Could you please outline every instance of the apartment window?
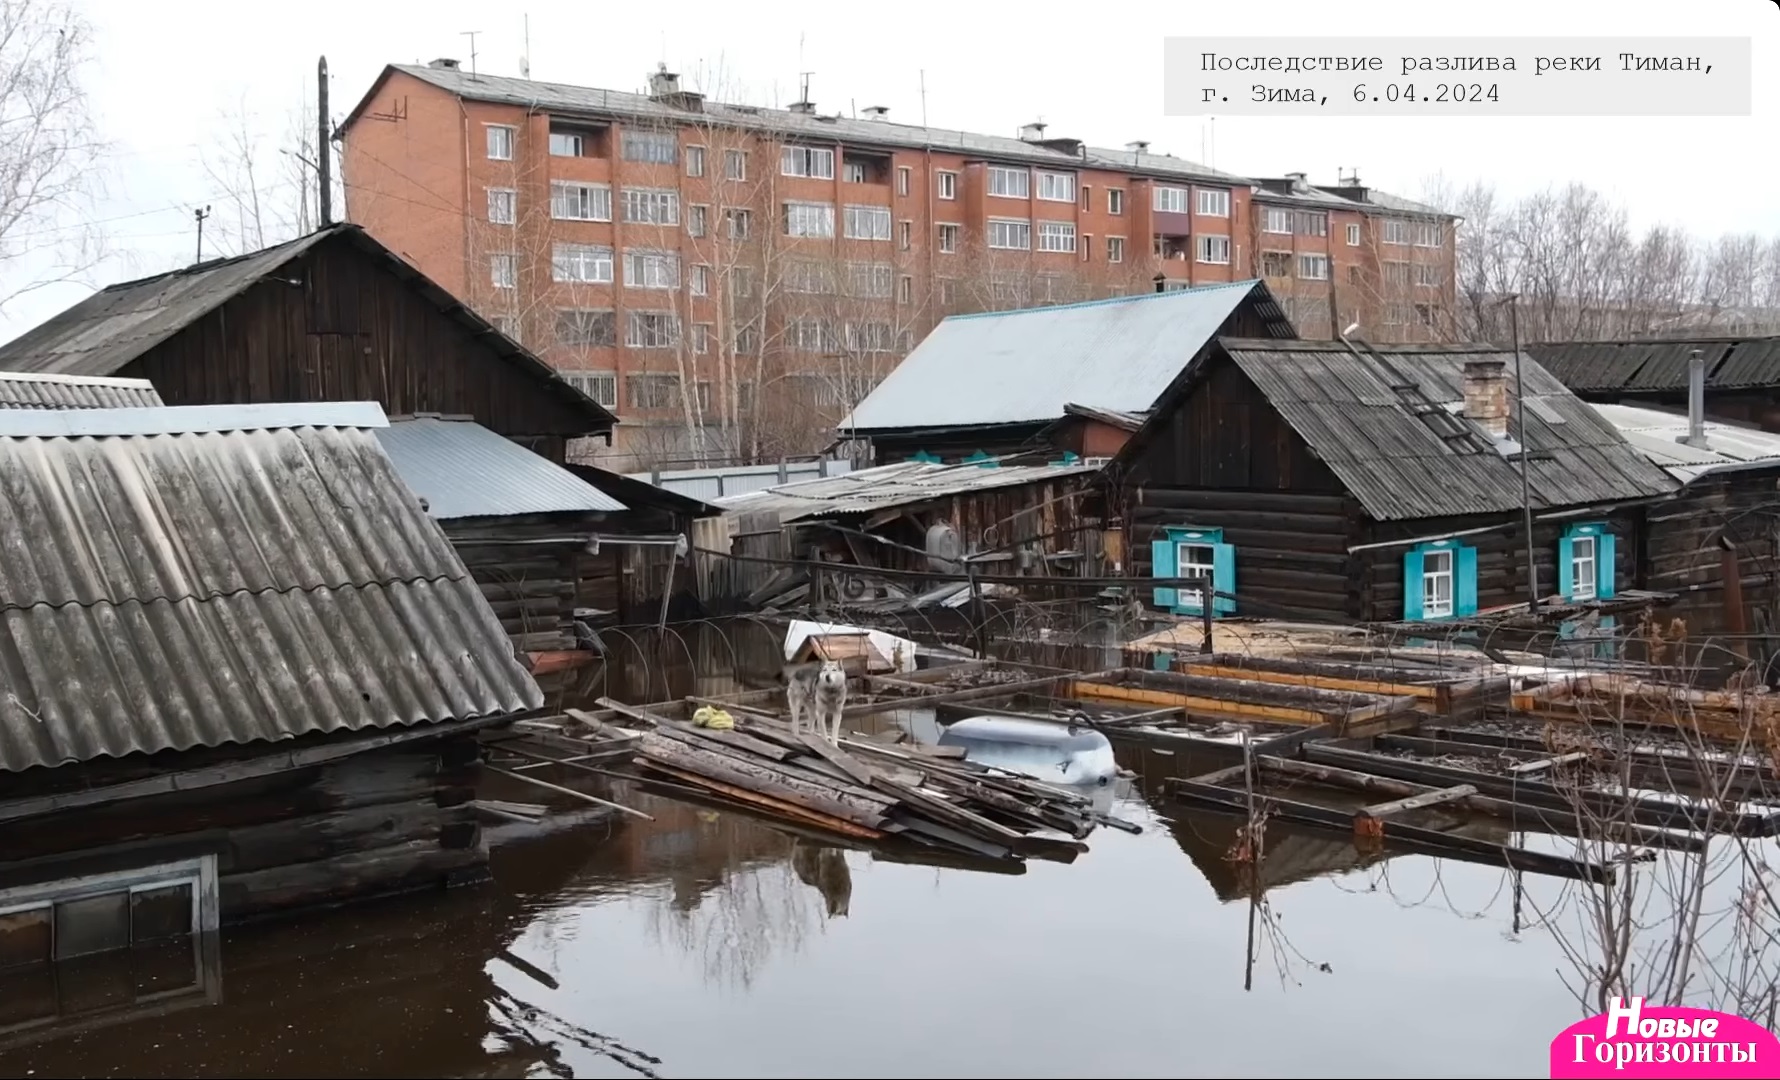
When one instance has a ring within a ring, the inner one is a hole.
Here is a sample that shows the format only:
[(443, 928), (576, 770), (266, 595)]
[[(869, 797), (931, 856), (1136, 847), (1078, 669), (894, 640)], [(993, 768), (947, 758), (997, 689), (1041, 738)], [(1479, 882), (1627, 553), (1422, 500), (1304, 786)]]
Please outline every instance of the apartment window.
[(1079, 248), (1083, 261), (1090, 261), (1092, 258), (1093, 244), (1093, 238), (1092, 234), (1083, 234), (1080, 238)]
[(678, 345), (680, 336), (680, 323), (678, 317), (670, 312), (631, 311), (627, 313), (626, 346), (634, 348), (672, 348)]
[(1226, 190), (1206, 189), (1195, 189), (1196, 211), (1199, 215), (1205, 216), (1228, 217), (1230, 212), (1230, 192)]
[(1228, 264), (1230, 260), (1230, 240), (1227, 236), (1202, 235), (1197, 238), (1196, 251), (1197, 262), (1211, 264)]
[(849, 295), (855, 298), (868, 299), (888, 299), (892, 295), (894, 270), (889, 263), (861, 263), (855, 262), (847, 264), (849, 279)]
[(1359, 246), (1361, 242), (1361, 227), (1357, 224), (1348, 224), (1346, 227), (1346, 242), (1348, 246)]
[(486, 125), (487, 159), (498, 160), (508, 161), (513, 159), (516, 129), (510, 126), (500, 125)]
[(1409, 621), (1442, 619), (1475, 614), (1477, 607), (1477, 565), (1475, 549), (1447, 539), (1419, 545), (1404, 555), (1404, 618)]
[(897, 289), (897, 302), (903, 304), (912, 303), (913, 280), (910, 275), (903, 275), (898, 278)]
[(879, 321), (850, 322), (845, 325), (844, 332), (846, 350), (857, 353), (884, 353), (896, 351), (897, 337), (892, 323)]
[(600, 405), (610, 409), (617, 407), (617, 375), (611, 372), (594, 372), (566, 371), (561, 373), (562, 377)]
[(517, 285), (517, 255), (509, 253), (499, 253), (490, 255), (491, 273), (491, 284), (498, 289), (514, 289)]
[(1443, 268), (1437, 264), (1417, 263), (1414, 270), (1414, 279), (1416, 286), (1437, 287), (1443, 284), (1444, 280)]
[(1402, 303), (1389, 303), (1385, 306), (1384, 321), (1385, 325), (1406, 325), (1412, 321), (1414, 314), (1413, 309), (1410, 305)]
[(1412, 241), (1416, 247), (1437, 248), (1442, 247), (1442, 228), (1437, 222), (1413, 222), (1411, 231)]
[(706, 235), (708, 224), (708, 206), (694, 204), (688, 207), (687, 228), (688, 234), (693, 237), (702, 237)]
[(1329, 257), (1322, 254), (1301, 254), (1298, 258), (1298, 278), (1310, 280), (1327, 280), (1329, 276)]
[(952, 200), (956, 199), (957, 183), (957, 173), (950, 171), (937, 171), (936, 176), (936, 182), (937, 198), (941, 200)]
[[(193, 859), (130, 870), (46, 882), (7, 890), (3, 903), (6, 913), (0, 920), (8, 933), (0, 941), (0, 967), (49, 964), (57, 961), (193, 937), (217, 929), (218, 903), (215, 855), (204, 855)], [(16, 1015), (9, 1009), (8, 1030)]]
[(988, 248), (1004, 250), (1031, 250), (1031, 228), (1029, 220), (990, 218), (987, 223)]
[(782, 279), (784, 290), (793, 293), (815, 295), (833, 295), (836, 291), (836, 280), (832, 264), (816, 260), (802, 259), (792, 259), (785, 262)]
[[(1236, 590), (1234, 546), (1224, 543), (1222, 530), (1185, 526), (1164, 527), (1164, 536), (1151, 542), (1151, 574), (1152, 578), (1198, 577), (1210, 580), (1214, 595), (1211, 601), (1213, 614), (1230, 614), (1237, 610), (1233, 596)], [(1158, 587), (1153, 589), (1152, 600), (1157, 607), (1180, 614), (1202, 614), (1205, 598), (1201, 589), (1186, 587)]]
[(746, 266), (735, 266), (730, 269), (728, 277), (729, 291), (732, 300), (739, 300), (753, 297), (755, 290), (754, 268)]
[(1326, 212), (1318, 211), (1299, 211), (1297, 215), (1297, 232), (1301, 235), (1320, 237), (1326, 237), (1328, 233), (1328, 217)]
[(625, 223), (671, 226), (677, 225), (679, 220), (679, 195), (672, 190), (660, 189), (626, 188), (622, 195)]
[(1392, 218), (1385, 218), (1382, 224), (1382, 242), (1391, 245), (1408, 245), (1410, 236), (1410, 224), (1406, 219)]
[(746, 179), (747, 171), (747, 159), (744, 151), (737, 149), (727, 149), (724, 155), (726, 179), (732, 181), (741, 181)]
[(624, 267), (625, 285), (630, 288), (651, 289), (677, 289), (679, 285), (679, 256), (673, 252), (649, 250), (627, 250), (624, 254)]
[(558, 311), (556, 315), (555, 332), (556, 343), (563, 346), (584, 347), (610, 347), (616, 345), (615, 314), (610, 310), (592, 310), (570, 309)]
[[(741, 326), (735, 333), (734, 356), (755, 356), (761, 352), (761, 337), (758, 325), (751, 323)], [(745, 393), (738, 393), (744, 405), (750, 400)], [(738, 390), (751, 391), (751, 386), (744, 383)]]
[(1358, 286), (1364, 284), (1364, 274), (1361, 266), (1349, 266), (1349, 284)]
[(1123, 189), (1112, 188), (1107, 190), (1108, 208), (1108, 214), (1115, 215), (1123, 215), (1125, 193)]
[(690, 177), (701, 177), (705, 176), (706, 160), (706, 147), (694, 145), (686, 148), (685, 164), (686, 168), (686, 175)]
[(612, 283), (614, 270), (613, 248), (594, 245), (557, 243), (552, 248), (552, 277), (555, 282), (576, 283)]
[(1179, 213), (1187, 213), (1187, 190), (1183, 188), (1157, 185), (1154, 189), (1154, 203), (1153, 208), (1156, 212)]
[(1427, 328), (1433, 328), (1439, 326), (1442, 309), (1439, 305), (1417, 303), (1413, 305), (1415, 322)]
[(1262, 251), (1261, 256), (1261, 265), (1263, 277), (1272, 278), (1283, 278), (1291, 276), (1292, 253), (1288, 251)]
[(1077, 177), (1070, 173), (1039, 171), (1038, 176), (1038, 197), (1042, 200), (1074, 203), (1077, 197)]
[(556, 181), (551, 184), (551, 213), (553, 218), (562, 220), (611, 221), (611, 189), (607, 186)]
[(624, 161), (671, 165), (676, 163), (678, 155), (677, 137), (672, 133), (625, 130), (621, 140), (621, 154)]
[(626, 379), (628, 395), (632, 409), (666, 409), (678, 407), (680, 401), (680, 381), (677, 375), (632, 375)]
[(833, 324), (825, 320), (816, 318), (801, 318), (792, 321), (787, 327), (787, 338), (792, 348), (797, 351), (815, 353), (829, 353), (838, 351), (838, 339)]
[(1408, 286), (1410, 280), (1410, 263), (1403, 261), (1387, 261), (1383, 263), (1384, 278), (1387, 284)]
[(1091, 186), (1083, 184), (1080, 189), (1080, 207), (1083, 212), (1091, 212), (1092, 209)]
[(1294, 216), (1292, 210), (1272, 207), (1265, 207), (1263, 213), (1263, 222), (1262, 231), (1267, 233), (1282, 234), (1291, 234), (1294, 230)]
[(885, 207), (859, 206), (846, 206), (845, 211), (845, 236), (849, 239), (887, 241), (891, 239), (891, 211)]
[(832, 204), (821, 203), (787, 202), (784, 207), (785, 235), (797, 237), (832, 238), (834, 234), (834, 208)]
[(899, 223), (899, 244), (900, 250), (907, 251), (912, 248), (912, 231), (913, 221), (905, 220)]
[(899, 196), (905, 197), (910, 194), (912, 181), (912, 168), (905, 166), (897, 167), (897, 192)]
[(947, 278), (937, 279), (937, 290), (939, 304), (943, 307), (949, 307), (957, 303), (957, 281)]
[(1122, 263), (1124, 259), (1126, 242), (1124, 237), (1109, 236), (1106, 240), (1106, 254), (1108, 263)]
[(692, 267), (690, 279), (690, 291), (693, 296), (706, 296), (710, 294), (711, 266), (700, 264)]
[(549, 151), (552, 156), (577, 157), (585, 156), (585, 136), (578, 133), (551, 131), (549, 135)]
[(961, 229), (958, 224), (939, 224), (938, 228), (937, 245), (939, 253), (956, 253), (958, 249)]
[(796, 146), (784, 146), (781, 152), (781, 172), (786, 176), (834, 179), (835, 151), (831, 149)]
[(866, 183), (866, 166), (859, 162), (843, 162), (843, 181), (847, 183)]
[(1038, 250), (1046, 252), (1064, 252), (1073, 253), (1076, 248), (1076, 227), (1074, 223), (1067, 222), (1041, 221), (1038, 225)]
[(713, 328), (713, 324), (701, 323), (692, 325), (692, 350), (694, 354), (704, 355), (709, 352)]
[(725, 211), (725, 216), (727, 221), (729, 238), (733, 240), (745, 240), (751, 235), (751, 212), (746, 209), (732, 208)]
[(1030, 197), (1031, 173), (1025, 169), (990, 166), (988, 170), (988, 194), (992, 196), (1025, 199)]
[(512, 189), (491, 188), (487, 190), (487, 201), (488, 219), (491, 223), (510, 225), (516, 222), (516, 191)]
[(1615, 594), (1615, 538), (1603, 522), (1570, 524), (1559, 542), (1560, 590), (1564, 600), (1579, 601), (1612, 598)]

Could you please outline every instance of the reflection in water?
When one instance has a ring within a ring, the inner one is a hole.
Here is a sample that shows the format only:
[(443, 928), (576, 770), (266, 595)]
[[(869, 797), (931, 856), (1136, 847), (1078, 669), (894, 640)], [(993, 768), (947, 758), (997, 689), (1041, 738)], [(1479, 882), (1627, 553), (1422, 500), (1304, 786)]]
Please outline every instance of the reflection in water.
[(845, 917), (848, 913), (852, 891), (851, 873), (843, 853), (838, 847), (797, 839), (793, 844), (791, 863), (797, 879), (818, 891), (826, 905), (826, 913), (829, 918)]

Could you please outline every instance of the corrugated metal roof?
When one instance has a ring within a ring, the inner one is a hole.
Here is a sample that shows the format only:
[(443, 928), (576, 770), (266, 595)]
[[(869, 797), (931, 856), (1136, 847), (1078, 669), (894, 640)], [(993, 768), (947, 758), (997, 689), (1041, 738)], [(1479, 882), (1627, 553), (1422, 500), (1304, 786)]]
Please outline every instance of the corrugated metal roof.
[(376, 437), (408, 488), (427, 502), (429, 516), (437, 520), (561, 513), (621, 513), (627, 507), (560, 466), (522, 446), (470, 420), (457, 418), (417, 417), (399, 419), (376, 431)]
[[(1357, 355), (1341, 342), (1283, 342), (1225, 339), (1219, 344), (1375, 520), (1430, 518), (1517, 510), (1522, 506), (1519, 457), (1504, 455), (1478, 427), (1456, 415), (1463, 398), (1463, 367), (1470, 360), (1495, 360), (1504, 363), (1513, 402), (1514, 355), (1488, 345), (1426, 346), (1370, 346)], [(1605, 503), (1663, 495), (1676, 490), (1676, 482), (1631, 447), (1613, 426), (1530, 358), (1524, 358), (1529, 486), (1535, 509)], [(1443, 438), (1434, 425), (1476, 433), (1469, 441)], [(1422, 405), (1396, 387), (1414, 387), (1432, 408), (1424, 419)], [(1521, 441), (1521, 430), (1511, 407), (1509, 438)]]
[(1624, 405), (1598, 404), (1593, 407), (1622, 433), (1631, 445), (1683, 483), (1714, 472), (1765, 464), (1780, 468), (1780, 434), (1712, 421), (1705, 423), (1706, 447), (1694, 447), (1678, 441), (1689, 433), (1686, 415)]
[(24, 372), (0, 372), (0, 409), (47, 409), (52, 410), (98, 408), (105, 409), (161, 406), (163, 402), (151, 383), (144, 379), (93, 377)]
[(0, 414), (0, 484), (9, 512), (0, 516), (0, 729), (0, 769), (11, 770), (141, 752), (287, 739), (311, 732), (365, 729), (514, 713), (542, 706), (542, 693), (514, 656), (509, 638), (436, 523), (427, 518), (368, 429), (309, 425), (341, 414), (338, 405), (290, 406), (283, 426), (234, 406), (82, 412), (88, 430), (101, 430), (109, 416), (123, 432), (149, 428), (142, 414), (216, 416), (193, 433), (64, 436), (6, 434), (39, 413)]
[(1685, 392), (1691, 355), (1697, 348), (1705, 365), (1707, 389), (1721, 390), (1780, 387), (1780, 336), (1772, 337), (1566, 342), (1527, 345), (1525, 352), (1539, 360), (1565, 385), (1581, 393), (1626, 392)]
[(851, 462), (844, 459), (790, 462), (781, 465), (751, 465), (627, 474), (629, 478), (657, 485), (662, 489), (713, 505), (736, 495), (765, 490), (792, 481), (844, 474), (852, 470)]
[(968, 493), (1080, 476), (1098, 471), (1097, 465), (1047, 465), (992, 467), (970, 464), (949, 465), (919, 462), (904, 462), (857, 471), (841, 476), (790, 483), (717, 501), (730, 514), (776, 512), (785, 523), (822, 516), (870, 512)]
[(837, 427), (863, 432), (897, 429), (1041, 422), (1060, 418), (1071, 402), (1128, 413), (1146, 411), (1247, 300), (1280, 329), (1280, 336), (1293, 336), (1289, 323), (1262, 283), (1249, 281), (1040, 308), (949, 317), (941, 322)]

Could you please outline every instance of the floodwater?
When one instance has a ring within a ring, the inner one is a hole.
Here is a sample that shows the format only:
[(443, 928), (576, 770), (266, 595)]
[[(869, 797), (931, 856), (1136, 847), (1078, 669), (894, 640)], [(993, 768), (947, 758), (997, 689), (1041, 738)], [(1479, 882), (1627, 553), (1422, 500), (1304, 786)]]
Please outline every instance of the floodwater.
[[(625, 791), (624, 800), (656, 814), (656, 821), (621, 820), (494, 847), (493, 884), (377, 902), (285, 923), (232, 931), (200, 948), (189, 990), (169, 990), (118, 964), (0, 985), (0, 1076), (889, 1077), (1544, 1076), (1549, 1039), (1584, 1013), (1564, 984), (1580, 982), (1554, 930), (1525, 924), (1581, 887), (1528, 879), (1524, 897), (1503, 869), (1407, 855), (1367, 866), (1348, 840), (1271, 824), (1259, 890), (1229, 859), (1235, 819), (1186, 814), (1163, 799), (1160, 776), (1196, 771), (1163, 753), (1120, 749), (1120, 762), (1142, 775), (1117, 789), (1113, 812), (1144, 827), (1140, 836), (1102, 828), (1073, 865), (1033, 862), (1018, 876), (944, 870), (830, 852), (822, 876), (788, 836), (751, 820)], [(758, 648), (730, 634), (636, 678), (682, 694), (727, 691)]]

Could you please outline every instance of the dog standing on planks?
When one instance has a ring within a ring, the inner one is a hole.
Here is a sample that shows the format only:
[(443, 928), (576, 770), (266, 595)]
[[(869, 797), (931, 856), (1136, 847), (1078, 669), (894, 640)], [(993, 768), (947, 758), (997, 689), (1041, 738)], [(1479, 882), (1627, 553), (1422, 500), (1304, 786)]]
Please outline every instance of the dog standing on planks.
[(843, 712), (848, 694), (847, 676), (842, 664), (829, 658), (819, 662), (787, 666), (783, 673), (793, 734), (800, 734), (806, 720), (813, 722), (815, 732), (838, 747)]

